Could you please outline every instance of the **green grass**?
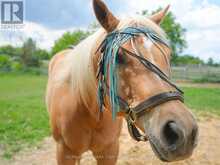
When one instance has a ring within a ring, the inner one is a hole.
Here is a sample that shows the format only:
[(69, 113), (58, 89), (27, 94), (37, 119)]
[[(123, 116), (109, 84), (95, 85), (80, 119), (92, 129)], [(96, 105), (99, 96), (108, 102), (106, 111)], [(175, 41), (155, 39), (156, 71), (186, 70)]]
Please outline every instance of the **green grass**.
[(196, 112), (201, 113), (212, 113), (216, 115), (220, 116), (220, 88), (194, 88), (186, 87), (184, 88), (183, 88), (185, 92), (186, 104)]
[[(48, 115), (45, 106), (44, 100), (44, 96), (46, 85), (46, 76), (9, 74), (9, 75), (4, 74), (0, 74), (0, 152), (3, 148), (4, 152), (4, 157), (9, 158), (16, 152), (26, 147), (35, 145), (50, 134), (48, 120)], [(195, 88), (187, 87), (183, 88), (185, 92), (187, 105), (198, 113), (203, 112), (210, 112), (216, 114), (220, 116), (220, 89), (206, 88)]]
[(3, 157), (9, 158), (16, 152), (25, 147), (34, 145), (43, 138), (49, 135), (48, 116), (45, 107), (44, 101), (44, 97), (46, 82), (46, 76), (19, 75), (8, 75), (0, 74), (0, 147), (0, 151), (3, 147), (4, 153)]

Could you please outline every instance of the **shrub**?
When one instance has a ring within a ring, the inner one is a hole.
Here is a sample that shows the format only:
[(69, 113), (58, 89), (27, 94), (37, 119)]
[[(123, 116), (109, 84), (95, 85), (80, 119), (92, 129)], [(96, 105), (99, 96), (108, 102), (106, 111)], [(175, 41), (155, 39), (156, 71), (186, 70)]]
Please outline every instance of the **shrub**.
[(6, 55), (0, 55), (0, 70), (6, 71), (10, 71), (11, 68), (10, 67), (11, 64), (10, 57)]
[(11, 62), (11, 70), (16, 71), (21, 71), (23, 68), (22, 64), (18, 62), (14, 61), (15, 62)]

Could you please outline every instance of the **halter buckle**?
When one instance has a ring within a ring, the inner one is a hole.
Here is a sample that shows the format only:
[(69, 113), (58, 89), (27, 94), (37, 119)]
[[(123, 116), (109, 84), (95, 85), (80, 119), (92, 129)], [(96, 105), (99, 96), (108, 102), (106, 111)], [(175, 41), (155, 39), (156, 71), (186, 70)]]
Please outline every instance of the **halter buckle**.
[(136, 119), (137, 119), (135, 114), (134, 116), (134, 114), (131, 107), (129, 107), (129, 110), (127, 114), (126, 115), (126, 119), (129, 123), (134, 124), (136, 123)]

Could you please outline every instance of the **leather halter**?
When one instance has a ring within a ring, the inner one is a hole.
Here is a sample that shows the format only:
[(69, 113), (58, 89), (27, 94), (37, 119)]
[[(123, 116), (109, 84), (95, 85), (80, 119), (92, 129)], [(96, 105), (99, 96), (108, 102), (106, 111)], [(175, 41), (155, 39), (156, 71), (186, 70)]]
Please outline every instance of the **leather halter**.
[[(171, 82), (168, 76), (159, 68), (151, 62), (149, 60), (145, 59), (143, 55), (142, 54), (138, 55), (129, 51), (123, 47), (119, 46), (119, 50), (120, 49), (124, 52), (140, 61), (141, 65), (142, 64), (149, 70), (157, 75), (164, 81), (177, 90), (174, 91), (164, 92), (148, 98), (139, 104), (135, 107), (131, 107), (126, 100), (125, 100), (119, 96), (116, 97), (119, 101), (120, 109), (126, 114), (125, 116), (127, 123), (128, 128), (130, 135), (134, 140), (139, 141), (146, 141), (147, 139), (146, 135), (141, 135), (141, 134), (135, 125), (137, 118), (138, 118), (151, 109), (157, 106), (170, 101), (174, 100), (178, 100), (182, 102), (184, 102), (184, 100), (183, 96), (184, 92)], [(102, 68), (101, 68), (103, 64), (103, 57), (102, 57), (99, 64), (99, 68), (97, 74), (97, 78), (103, 77), (99, 75), (103, 73)], [(104, 83), (101, 79), (101, 86), (106, 86), (104, 87), (108, 88), (106, 83)], [(161, 41), (159, 37), (155, 40), (161, 42), (167, 46), (168, 45)], [(106, 50), (103, 50), (106, 46), (102, 47), (102, 48), (102, 52)], [(140, 30), (140, 33), (144, 33), (144, 32)], [(128, 27), (131, 28), (133, 27)]]
[(142, 115), (147, 111), (157, 106), (172, 100), (179, 100), (184, 103), (183, 92), (183, 91), (170, 81), (168, 77), (155, 65), (146, 59), (141, 56), (139, 56), (121, 47), (123, 51), (127, 52), (127, 54), (132, 56), (139, 60), (145, 67), (156, 74), (163, 80), (175, 88), (178, 91), (172, 91), (161, 93), (157, 95), (151, 97), (138, 104), (136, 107), (130, 107), (128, 103), (123, 98), (119, 97), (120, 102), (120, 106), (124, 111), (126, 114), (126, 119), (128, 127), (129, 132), (132, 138), (136, 140), (137, 141), (146, 141), (147, 137), (143, 135), (141, 135), (139, 131), (136, 127), (135, 125), (136, 119)]

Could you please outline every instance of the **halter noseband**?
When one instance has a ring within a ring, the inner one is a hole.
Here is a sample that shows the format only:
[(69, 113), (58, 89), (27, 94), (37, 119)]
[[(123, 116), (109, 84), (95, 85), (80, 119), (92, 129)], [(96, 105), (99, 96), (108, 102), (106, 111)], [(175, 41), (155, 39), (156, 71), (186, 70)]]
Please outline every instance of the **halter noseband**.
[[(129, 27), (121, 31), (116, 31), (109, 34), (103, 42), (100, 47), (102, 53), (103, 53), (101, 57), (99, 62), (99, 66), (97, 74), (97, 77), (99, 81), (98, 86), (98, 98), (100, 109), (102, 112), (104, 103), (104, 98), (106, 94), (110, 96), (110, 100), (112, 108), (113, 118), (119, 110), (115, 110), (119, 108), (126, 114), (126, 119), (128, 127), (129, 132), (133, 139), (137, 141), (146, 141), (147, 139), (146, 135), (141, 135), (135, 125), (136, 119), (142, 115), (148, 110), (153, 108), (166, 102), (174, 100), (178, 100), (184, 103), (183, 91), (170, 81), (169, 77), (159, 68), (151, 62), (144, 58), (143, 54), (137, 55), (120, 46), (124, 43), (133, 37), (143, 33), (147, 37), (154, 43), (159, 42), (163, 44), (169, 48), (169, 43), (164, 39), (160, 37), (152, 30), (147, 28), (139, 27), (138, 28), (134, 27)], [(118, 54), (119, 49), (131, 56), (135, 58), (149, 70), (157, 75), (163, 80), (170, 85), (176, 89), (176, 91), (172, 91), (161, 93), (146, 99), (135, 107), (131, 107), (126, 100), (117, 95), (117, 87), (116, 60), (115, 60)], [(109, 81), (110, 85), (107, 88), (107, 75), (110, 76)]]

